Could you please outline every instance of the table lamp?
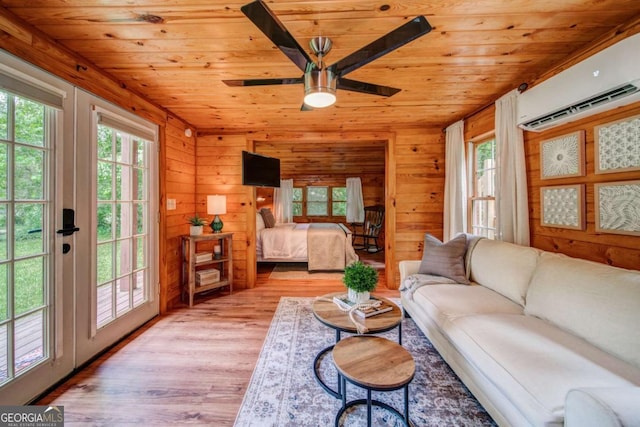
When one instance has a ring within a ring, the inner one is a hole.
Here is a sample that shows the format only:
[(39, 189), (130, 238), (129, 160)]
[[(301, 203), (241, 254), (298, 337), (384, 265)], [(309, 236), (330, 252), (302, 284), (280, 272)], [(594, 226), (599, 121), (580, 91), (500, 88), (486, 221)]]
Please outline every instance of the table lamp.
[(210, 224), (213, 233), (220, 233), (223, 227), (223, 222), (220, 220), (219, 215), (226, 214), (226, 195), (207, 195), (207, 211), (209, 215), (216, 215)]

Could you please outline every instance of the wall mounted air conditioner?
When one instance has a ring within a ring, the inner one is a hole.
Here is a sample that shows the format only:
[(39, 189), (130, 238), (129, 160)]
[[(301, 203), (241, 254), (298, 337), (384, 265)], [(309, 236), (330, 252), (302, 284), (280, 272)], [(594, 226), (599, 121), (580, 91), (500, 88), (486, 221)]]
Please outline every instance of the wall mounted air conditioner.
[(594, 114), (632, 103), (640, 100), (640, 34), (636, 34), (617, 43), (529, 89), (518, 96), (518, 125), (525, 130), (534, 131), (541, 131)]

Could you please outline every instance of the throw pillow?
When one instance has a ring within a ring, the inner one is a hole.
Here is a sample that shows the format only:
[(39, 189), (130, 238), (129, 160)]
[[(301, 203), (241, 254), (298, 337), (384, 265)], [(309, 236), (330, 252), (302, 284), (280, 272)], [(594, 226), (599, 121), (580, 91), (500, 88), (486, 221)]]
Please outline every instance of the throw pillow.
[(276, 222), (274, 217), (273, 214), (269, 208), (262, 208), (260, 211), (262, 217), (264, 221), (266, 229), (267, 228), (272, 228), (275, 226)]
[(427, 233), (425, 235), (423, 256), (418, 273), (434, 275), (445, 277), (454, 280), (458, 283), (465, 284), (469, 284), (466, 274), (464, 260), (466, 249), (466, 236), (463, 234), (458, 235), (446, 243), (443, 243), (438, 239)]

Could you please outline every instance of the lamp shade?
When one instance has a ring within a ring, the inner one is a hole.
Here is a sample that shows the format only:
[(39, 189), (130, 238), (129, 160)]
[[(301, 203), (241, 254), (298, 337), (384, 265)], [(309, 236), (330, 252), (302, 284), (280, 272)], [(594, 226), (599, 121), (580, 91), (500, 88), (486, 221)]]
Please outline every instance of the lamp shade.
[(334, 104), (336, 101), (336, 91), (337, 79), (335, 75), (331, 70), (324, 68), (325, 69), (312, 70), (305, 73), (304, 80), (305, 93), (304, 102), (307, 105), (314, 108), (324, 108)]
[(207, 213), (214, 215), (226, 214), (226, 195), (207, 195)]

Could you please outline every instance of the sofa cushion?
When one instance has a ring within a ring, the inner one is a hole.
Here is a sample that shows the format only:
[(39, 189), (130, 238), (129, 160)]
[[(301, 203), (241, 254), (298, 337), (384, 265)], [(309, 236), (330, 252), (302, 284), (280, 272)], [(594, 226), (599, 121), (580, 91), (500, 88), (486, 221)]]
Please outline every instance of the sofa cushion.
[(640, 387), (624, 387), (622, 388), (584, 388), (571, 390), (567, 395), (565, 408), (565, 427), (617, 427), (638, 425), (638, 404), (640, 400)]
[(479, 236), (467, 233), (463, 233), (466, 237), (466, 252), (464, 261), (465, 265), (466, 278), (470, 281), (470, 275), (471, 255), (476, 245), (481, 239), (486, 239), (482, 236)]
[(444, 330), (457, 350), (501, 391), (502, 395), (511, 401), (533, 425), (561, 424), (563, 419), (565, 398), (570, 389), (578, 387), (623, 387), (640, 385), (640, 370), (579, 338), (541, 319), (532, 316), (501, 314), (486, 314), (473, 316), (462, 316), (444, 325)]
[(466, 249), (466, 235), (461, 234), (448, 241), (447, 243), (443, 243), (438, 239), (427, 233), (424, 239), (424, 249), (422, 261), (420, 265), (418, 273), (422, 274), (442, 276), (454, 280), (459, 283), (468, 284), (469, 282), (466, 275), (464, 261)]
[(489, 239), (482, 239), (477, 242), (470, 257), (471, 280), (491, 289), (524, 306), (527, 289), (530, 280), (537, 263), (538, 256), (541, 251), (537, 249)]
[(443, 284), (421, 286), (413, 293), (413, 299), (428, 316), (441, 328), (446, 323), (459, 317), (477, 314), (499, 313), (514, 314), (522, 314), (523, 310), (521, 306), (485, 287), (476, 285)]
[(617, 268), (602, 264), (551, 253), (543, 253), (528, 290), (525, 313), (544, 319), (576, 335), (640, 368), (640, 334), (638, 330), (640, 323), (640, 272)]

